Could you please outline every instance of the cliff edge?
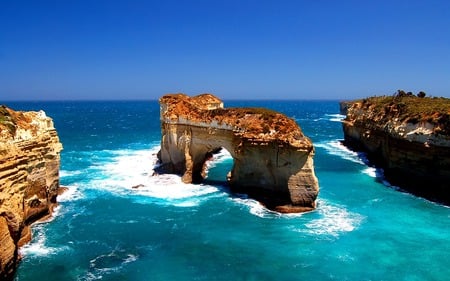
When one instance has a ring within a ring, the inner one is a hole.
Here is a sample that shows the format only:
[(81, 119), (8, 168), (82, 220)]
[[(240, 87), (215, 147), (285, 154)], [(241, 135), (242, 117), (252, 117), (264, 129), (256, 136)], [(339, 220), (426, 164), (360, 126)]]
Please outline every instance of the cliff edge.
[(355, 150), (368, 152), (369, 161), (384, 169), (384, 176), (390, 183), (410, 192), (434, 201), (450, 205), (449, 183), (450, 179), (450, 100), (445, 98), (429, 98), (420, 95), (416, 96), (399, 91), (395, 96), (388, 96), (372, 97), (348, 102), (340, 108), (346, 107), (346, 117), (342, 124), (345, 138), (344, 143)]
[(215, 151), (222, 148), (226, 149), (234, 159), (234, 165), (228, 176), (228, 181), (232, 189), (247, 194), (265, 204), (268, 208), (283, 212), (300, 212), (315, 209), (315, 201), (319, 191), (318, 182), (314, 173), (313, 161), (314, 149), (310, 139), (305, 137), (295, 121), (277, 112), (261, 108), (224, 108), (221, 100), (210, 94), (204, 94), (192, 97), (182, 94), (169, 94), (160, 98), (160, 116), (162, 132), (161, 149), (158, 155), (160, 162), (157, 172), (176, 173), (182, 175), (182, 179), (185, 183), (198, 182), (205, 178), (205, 163)]
[(4, 106), (0, 106), (0, 280), (12, 280), (19, 258), (18, 248), (31, 239), (30, 224), (50, 214), (52, 208), (55, 203), (59, 187), (59, 173), (61, 144), (54, 127), (52, 119), (46, 116), (44, 112), (16, 112)]

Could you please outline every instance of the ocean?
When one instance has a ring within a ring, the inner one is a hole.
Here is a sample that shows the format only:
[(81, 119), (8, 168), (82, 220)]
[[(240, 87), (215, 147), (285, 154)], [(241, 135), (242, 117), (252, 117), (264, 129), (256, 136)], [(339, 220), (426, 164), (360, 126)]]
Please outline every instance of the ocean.
[(317, 210), (301, 214), (279, 214), (266, 209), (243, 194), (232, 194), (226, 186), (226, 176), (232, 165), (232, 159), (226, 151), (219, 153), (209, 164), (208, 179), (201, 185), (183, 184), (177, 175), (151, 176), (160, 142), (159, 104), (155, 101), (129, 101), (67, 102), (8, 102), (8, 106), (16, 110), (43, 110), (52, 117), (64, 148), (61, 155), (61, 184), (68, 187), (68, 191), (58, 198), (59, 204), (52, 220), (33, 225), (33, 241), (19, 250), (23, 256), (15, 280), (19, 281), (84, 280), (400, 280), (450, 280), (450, 208), (410, 195), (385, 182), (380, 171), (367, 165), (364, 154), (352, 152), (342, 145), (343, 136), (338, 101), (225, 101), (225, 106), (243, 106), (266, 107), (282, 112), (296, 120), (305, 134), (311, 138), (315, 147), (315, 170), (320, 186)]

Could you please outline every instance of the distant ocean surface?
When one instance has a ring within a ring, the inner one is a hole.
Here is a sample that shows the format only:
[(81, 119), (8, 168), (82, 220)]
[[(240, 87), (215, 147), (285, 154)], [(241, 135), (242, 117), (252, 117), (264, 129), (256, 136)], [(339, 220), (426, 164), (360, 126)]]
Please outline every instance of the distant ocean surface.
[[(225, 101), (225, 106), (243, 106), (266, 107), (282, 112), (296, 120), (315, 145), (315, 167), (321, 190), (319, 196), (317, 210), (308, 213), (283, 215), (269, 211), (244, 195), (230, 193), (225, 184), (226, 175), (232, 166), (232, 160), (226, 152), (219, 153), (210, 164), (207, 182), (201, 185), (184, 185), (176, 175), (151, 176), (160, 139), (159, 104), (155, 101), (118, 102), (10, 102), (6, 104), (16, 110), (45, 110), (53, 119), (63, 145), (61, 168), (61, 184), (69, 187), (69, 191), (59, 197), (60, 204), (52, 221), (34, 225), (32, 242), (21, 249), (23, 257), (15, 281), (64, 280), (312, 280), (450, 280), (450, 209), (400, 191), (384, 182), (379, 171), (366, 165), (364, 156), (350, 151), (339, 143), (343, 138), (338, 101)], [(145, 186), (135, 189), (131, 188), (140, 184)]]

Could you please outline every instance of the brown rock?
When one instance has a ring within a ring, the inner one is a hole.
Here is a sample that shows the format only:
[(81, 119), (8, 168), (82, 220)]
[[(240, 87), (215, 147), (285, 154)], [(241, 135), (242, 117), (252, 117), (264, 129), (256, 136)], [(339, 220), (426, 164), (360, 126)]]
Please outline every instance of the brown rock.
[(0, 280), (11, 280), (20, 257), (18, 253), (18, 247), (29, 241), (31, 237), (29, 225), (41, 218), (48, 215), (56, 201), (59, 185), (60, 152), (62, 147), (52, 122), (51, 118), (47, 117), (43, 111), (37, 112), (16, 112), (4, 106), (0, 106)]
[(210, 94), (204, 94), (192, 98), (183, 94), (173, 94), (160, 97), (162, 134), (161, 145), (161, 150), (158, 154), (160, 165), (157, 172), (179, 173), (184, 183), (199, 182), (205, 178), (205, 163), (217, 149), (224, 148), (230, 153), (234, 160), (233, 168), (229, 176), (229, 182), (232, 188), (246, 193), (259, 200), (270, 208), (275, 209), (280, 206), (289, 205), (294, 207), (282, 210), (302, 211), (314, 209), (319, 189), (317, 180), (314, 173), (313, 162), (314, 149), (310, 139), (305, 137), (295, 121), (277, 112), (261, 108), (232, 108), (224, 109), (221, 100)]
[(343, 123), (343, 127), (345, 139), (344, 143), (355, 150), (364, 151), (368, 153), (369, 160), (375, 165), (384, 169), (384, 175), (390, 183), (410, 192), (428, 199), (450, 205), (450, 189), (448, 183), (450, 179), (450, 133), (446, 118), (450, 113), (450, 107), (444, 108), (450, 104), (449, 99), (442, 99), (420, 98), (412, 96), (382, 96), (347, 102), (347, 115)]
[(12, 236), (15, 236), (15, 233), (11, 232), (10, 225), (8, 221), (4, 216), (0, 216), (0, 267), (2, 271), (0, 275), (0, 279), (3, 280), (7, 278), (11, 278), (14, 272), (16, 266), (15, 265), (17, 261), (17, 251), (16, 242)]

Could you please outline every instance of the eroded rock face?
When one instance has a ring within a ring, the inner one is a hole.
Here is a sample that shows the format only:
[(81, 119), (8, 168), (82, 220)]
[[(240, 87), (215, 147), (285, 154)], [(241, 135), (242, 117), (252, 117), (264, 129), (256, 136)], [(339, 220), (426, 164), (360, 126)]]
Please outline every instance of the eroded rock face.
[(49, 214), (56, 201), (59, 185), (60, 152), (62, 147), (52, 122), (51, 118), (47, 117), (43, 111), (37, 112), (17, 112), (0, 105), (0, 280), (6, 280), (11, 279), (19, 260), (18, 247), (29, 241), (32, 236), (28, 225)]
[[(424, 112), (418, 117), (412, 117), (407, 108), (407, 102), (425, 102), (416, 97), (408, 97), (403, 100), (396, 100), (390, 97), (382, 97), (355, 101), (348, 104), (346, 119), (343, 123), (343, 127), (346, 145), (353, 149), (368, 152), (369, 160), (379, 167), (383, 168), (386, 179), (393, 184), (422, 197), (449, 205), (450, 201), (450, 135), (446, 132), (450, 129), (446, 123), (450, 112)], [(383, 99), (387, 99), (386, 103)]]
[(158, 155), (161, 164), (157, 171), (181, 174), (184, 183), (199, 182), (205, 177), (205, 163), (214, 151), (223, 147), (230, 153), (234, 160), (234, 164), (228, 178), (231, 187), (235, 189), (246, 193), (259, 200), (270, 208), (282, 212), (299, 212), (312, 210), (315, 206), (315, 202), (319, 191), (318, 182), (314, 172), (313, 161), (314, 149), (310, 139), (305, 137), (295, 121), (279, 113), (270, 110), (258, 108), (231, 108), (225, 109), (221, 100), (211, 94), (207, 94), (191, 97), (181, 94), (173, 94), (160, 97), (162, 134), (161, 149)]

